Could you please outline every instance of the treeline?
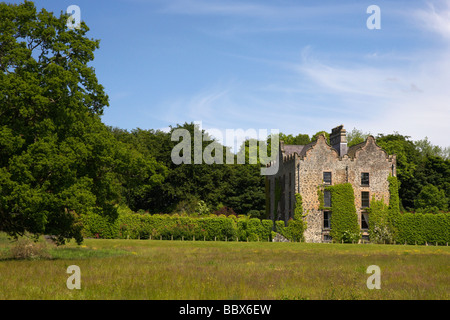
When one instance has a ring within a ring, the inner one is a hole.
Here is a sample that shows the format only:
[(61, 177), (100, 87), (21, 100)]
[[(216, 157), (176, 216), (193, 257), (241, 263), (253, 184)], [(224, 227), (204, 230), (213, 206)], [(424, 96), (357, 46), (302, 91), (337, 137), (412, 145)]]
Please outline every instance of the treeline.
[[(148, 157), (153, 158), (165, 169), (166, 176), (162, 182), (145, 192), (135, 192), (127, 188), (124, 194), (125, 203), (134, 211), (147, 211), (151, 213), (184, 213), (193, 214), (205, 212), (232, 213), (249, 215), (260, 218), (264, 217), (265, 208), (264, 177), (260, 175), (259, 165), (248, 165), (249, 141), (246, 141), (239, 150), (246, 153), (246, 165), (199, 164), (195, 165), (184, 164), (176, 165), (171, 161), (171, 150), (178, 142), (171, 141), (171, 132), (177, 128), (187, 128), (193, 137), (195, 129), (194, 123), (186, 124), (173, 128), (168, 132), (136, 129), (131, 131), (115, 128), (109, 128), (116, 139)], [(377, 143), (389, 153), (397, 155), (397, 174), (399, 182), (400, 207), (402, 211), (434, 212), (447, 211), (450, 197), (450, 170), (449, 149), (443, 149), (430, 143), (427, 138), (419, 141), (412, 141), (409, 137), (395, 133), (386, 135), (380, 134), (376, 136)], [(319, 134), (326, 131), (321, 131), (311, 136), (301, 133), (295, 136), (281, 133), (279, 138), (287, 144), (307, 144), (315, 140)], [(348, 135), (349, 146), (362, 142), (368, 135), (354, 128)], [(270, 135), (266, 140), (269, 145), (271, 140)], [(203, 148), (211, 142), (203, 142)], [(222, 146), (225, 154), (227, 148)]]

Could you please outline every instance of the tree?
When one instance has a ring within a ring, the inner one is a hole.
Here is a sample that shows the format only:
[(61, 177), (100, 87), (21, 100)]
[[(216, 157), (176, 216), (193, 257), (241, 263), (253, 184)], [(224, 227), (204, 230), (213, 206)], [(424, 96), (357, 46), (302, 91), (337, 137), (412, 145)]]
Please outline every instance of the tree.
[(0, 3), (0, 230), (16, 237), (28, 232), (38, 235), (43, 233), (53, 235), (58, 243), (64, 243), (66, 239), (74, 238), (81, 244), (81, 216), (93, 212), (113, 218), (118, 215), (114, 205), (119, 201), (124, 181), (136, 191), (138, 183), (147, 179), (154, 183), (161, 182), (161, 176), (154, 175), (163, 171), (153, 160), (128, 152), (125, 145), (118, 143), (100, 120), (104, 107), (108, 106), (108, 97), (99, 83), (93, 67), (87, 65), (95, 58), (93, 53), (99, 46), (99, 41), (87, 38), (88, 27), (82, 21), (79, 29), (70, 30), (66, 27), (67, 15), (63, 14), (58, 18), (44, 9), (38, 12), (31, 1), (19, 5)]
[(321, 134), (325, 135), (326, 139), (328, 144), (330, 144), (330, 134), (326, 131), (320, 131), (318, 132), (311, 137), (311, 141), (316, 141)]
[(347, 141), (348, 147), (358, 144), (365, 141), (369, 135), (369, 133), (364, 133), (362, 132), (364, 131), (353, 128), (352, 131), (348, 132), (347, 137)]
[(284, 141), (285, 144), (290, 145), (305, 145), (310, 143), (312, 141), (311, 140), (308, 134), (302, 134), (300, 133), (296, 136), (291, 135), (293, 134), (286, 135), (280, 132), (279, 139), (280, 140)]
[(398, 132), (393, 134), (385, 135), (379, 134), (376, 140), (378, 145), (384, 149), (389, 154), (396, 154), (397, 160), (397, 176), (400, 183), (399, 195), (401, 200), (402, 207), (409, 209), (414, 208), (414, 200), (420, 190), (420, 186), (416, 180), (416, 171), (422, 158), (420, 153), (416, 148), (413, 142), (406, 136), (400, 135)]
[(448, 208), (448, 201), (445, 195), (444, 190), (439, 189), (433, 185), (429, 184), (425, 186), (420, 192), (415, 202), (415, 206), (416, 210), (423, 212), (429, 212), (436, 213), (440, 210), (446, 211)]

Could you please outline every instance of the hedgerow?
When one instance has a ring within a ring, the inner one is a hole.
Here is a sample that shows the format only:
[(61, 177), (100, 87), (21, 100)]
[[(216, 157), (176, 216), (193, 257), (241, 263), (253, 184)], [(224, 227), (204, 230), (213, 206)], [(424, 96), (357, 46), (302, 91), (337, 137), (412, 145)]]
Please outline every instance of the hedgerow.
[(141, 239), (157, 239), (190, 240), (194, 239), (211, 241), (216, 240), (239, 241), (271, 241), (273, 224), (273, 220), (261, 220), (257, 218), (250, 218), (246, 216), (218, 216), (196, 217), (162, 214), (120, 214), (116, 221), (111, 221), (97, 214), (90, 213), (83, 216), (83, 236), (89, 238), (102, 238)]
[(450, 240), (450, 213), (445, 213), (433, 214), (429, 213), (425, 214), (419, 213), (405, 213), (400, 216), (397, 240), (399, 243), (414, 244), (424, 244), (428, 243), (442, 245), (447, 244)]

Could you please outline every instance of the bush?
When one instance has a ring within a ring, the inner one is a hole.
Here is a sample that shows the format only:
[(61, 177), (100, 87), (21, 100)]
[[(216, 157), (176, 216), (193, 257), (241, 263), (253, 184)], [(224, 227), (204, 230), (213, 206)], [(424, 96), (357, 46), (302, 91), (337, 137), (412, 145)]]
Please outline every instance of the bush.
[(417, 211), (424, 212), (428, 212), (437, 213), (441, 210), (446, 211), (448, 208), (447, 203), (447, 199), (444, 190), (439, 189), (433, 185), (429, 184), (424, 186), (418, 195), (415, 201), (415, 207)]
[(97, 238), (110, 239), (118, 237), (118, 231), (119, 227), (117, 221), (117, 219), (113, 219), (109, 217), (100, 215), (96, 213), (90, 212), (81, 216), (81, 220), (83, 225), (82, 233), (83, 237), (92, 238)]
[(370, 241), (374, 243), (392, 243), (394, 239), (393, 227), (389, 223), (389, 210), (388, 206), (384, 203), (384, 199), (380, 200), (376, 200), (374, 196), (370, 204), (370, 208), (368, 208), (369, 216), (369, 233)]
[(16, 259), (29, 259), (33, 260), (44, 259), (50, 259), (51, 257), (50, 253), (48, 252), (48, 248), (45, 243), (35, 242), (27, 238), (21, 238), (23, 239), (18, 239), (16, 243), (10, 248), (10, 254), (11, 258)]

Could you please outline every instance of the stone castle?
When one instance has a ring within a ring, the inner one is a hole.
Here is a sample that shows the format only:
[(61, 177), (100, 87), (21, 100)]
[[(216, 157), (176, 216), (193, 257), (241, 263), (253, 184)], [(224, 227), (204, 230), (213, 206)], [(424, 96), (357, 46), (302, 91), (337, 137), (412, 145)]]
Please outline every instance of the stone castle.
[[(275, 220), (283, 220), (287, 223), (289, 219), (293, 218), (296, 192), (302, 196), (304, 213), (308, 212), (306, 216), (307, 228), (304, 233), (305, 241), (310, 242), (326, 242), (331, 241), (330, 232), (330, 222), (332, 218), (332, 211), (320, 210), (320, 203), (318, 197), (318, 187), (346, 183), (351, 183), (355, 196), (355, 205), (363, 239), (368, 237), (368, 214), (367, 209), (373, 196), (378, 200), (383, 199), (388, 205), (389, 197), (389, 186), (388, 179), (389, 175), (396, 176), (396, 155), (390, 155), (377, 145), (374, 137), (370, 136), (362, 143), (349, 147), (347, 145), (346, 131), (342, 125), (332, 129), (330, 136), (330, 144), (328, 144), (325, 135), (319, 135), (318, 139), (306, 145), (285, 145), (281, 140), (278, 159), (279, 163), (279, 169), (277, 173), (266, 177), (267, 181), (270, 219)], [(275, 209), (275, 188), (276, 180), (281, 190), (280, 197)], [(330, 193), (324, 192), (324, 207), (331, 207)]]

